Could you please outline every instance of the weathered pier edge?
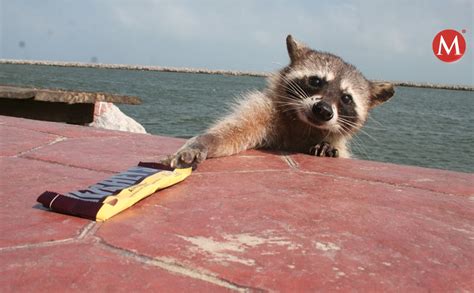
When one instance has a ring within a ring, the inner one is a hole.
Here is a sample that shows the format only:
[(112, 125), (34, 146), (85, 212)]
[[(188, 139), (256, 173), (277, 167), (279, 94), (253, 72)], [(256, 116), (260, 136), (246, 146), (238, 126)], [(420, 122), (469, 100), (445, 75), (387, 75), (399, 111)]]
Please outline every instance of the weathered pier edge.
[[(271, 73), (265, 72), (236, 71), (230, 70), (217, 70), (194, 68), (182, 68), (170, 67), (156, 66), (138, 65), (118, 64), (87, 63), (81, 62), (49, 61), (35, 60), (0, 59), (0, 64), (34, 65), (48, 66), (67, 67), (97, 68), (110, 69), (124, 69), (128, 70), (151, 71), (185, 73), (210, 74), (240, 76), (268, 77)], [(422, 88), (443, 89), (453, 90), (474, 91), (474, 86), (470, 85), (455, 85), (443, 84), (423, 83), (403, 81), (388, 81), (397, 86)]]
[(102, 102), (111, 103), (128, 104), (137, 105), (142, 103), (138, 97), (112, 94), (99, 92), (70, 91), (66, 90), (33, 88), (4, 85), (0, 84), (0, 115), (26, 118), (46, 121), (63, 122), (82, 125), (93, 122), (95, 115), (99, 115), (102, 113), (97, 113), (98, 108), (97, 105)]

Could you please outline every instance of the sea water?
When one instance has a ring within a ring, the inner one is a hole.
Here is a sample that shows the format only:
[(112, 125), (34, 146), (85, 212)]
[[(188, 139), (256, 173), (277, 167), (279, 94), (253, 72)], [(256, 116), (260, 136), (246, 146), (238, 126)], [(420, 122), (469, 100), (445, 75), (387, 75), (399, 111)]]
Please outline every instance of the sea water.
[[(118, 105), (122, 111), (142, 124), (149, 133), (177, 137), (190, 137), (204, 131), (215, 119), (224, 115), (229, 109), (231, 104), (243, 93), (264, 88), (266, 83), (264, 77), (235, 76), (112, 69), (0, 64), (0, 84), (66, 89), (84, 91), (98, 91), (137, 96), (143, 100), (143, 104), (138, 106)], [(352, 140), (351, 147), (356, 157), (363, 159), (467, 172), (474, 172), (474, 92), (420, 88), (396, 87), (395, 96), (387, 103), (374, 109), (362, 131)]]

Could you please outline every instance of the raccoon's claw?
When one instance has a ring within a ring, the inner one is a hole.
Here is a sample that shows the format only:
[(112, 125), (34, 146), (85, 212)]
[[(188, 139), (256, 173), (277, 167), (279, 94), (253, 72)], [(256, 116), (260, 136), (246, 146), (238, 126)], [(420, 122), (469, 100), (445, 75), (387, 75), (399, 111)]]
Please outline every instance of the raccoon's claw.
[(187, 147), (178, 151), (177, 153), (168, 156), (160, 161), (161, 163), (169, 166), (173, 168), (186, 168), (191, 167), (196, 168), (198, 164), (205, 160), (207, 156), (207, 152), (200, 149), (196, 148)]
[(314, 146), (308, 151), (312, 155), (320, 157), (338, 157), (339, 153), (337, 149), (332, 147), (329, 143), (325, 142), (321, 142), (321, 143)]

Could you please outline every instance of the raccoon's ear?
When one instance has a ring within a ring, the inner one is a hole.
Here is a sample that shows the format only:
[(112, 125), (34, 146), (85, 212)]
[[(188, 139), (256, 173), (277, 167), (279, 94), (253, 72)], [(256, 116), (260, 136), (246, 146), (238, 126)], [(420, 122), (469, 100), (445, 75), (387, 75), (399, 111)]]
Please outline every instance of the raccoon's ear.
[(294, 40), (292, 36), (288, 35), (286, 39), (286, 43), (288, 52), (291, 62), (292, 63), (294, 63), (299, 59), (304, 56), (304, 55), (309, 49), (303, 44)]
[(390, 99), (394, 94), (394, 88), (393, 84), (384, 82), (371, 82), (370, 85), (370, 108), (372, 108), (381, 104)]

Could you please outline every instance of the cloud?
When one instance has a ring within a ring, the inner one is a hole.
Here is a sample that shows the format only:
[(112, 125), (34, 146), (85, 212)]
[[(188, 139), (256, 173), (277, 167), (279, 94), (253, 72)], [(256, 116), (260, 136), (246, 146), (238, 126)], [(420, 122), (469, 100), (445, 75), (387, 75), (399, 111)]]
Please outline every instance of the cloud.
[[(361, 68), (366, 75), (372, 78), (473, 84), (472, 64), (473, 56), (469, 49), (461, 61), (448, 67), (432, 56), (431, 41), (437, 32), (446, 28), (467, 29), (466, 39), (472, 43), (473, 19), (473, 1), (458, 0), (449, 2), (440, 0), (432, 1), (317, 1), (251, 0), (231, 1), (204, 0), (200, 1), (134, 0), (73, 1), (69, 0), (16, 0), (3, 2), (1, 24), (3, 28), (1, 56), (7, 58), (51, 59), (62, 60), (89, 61), (95, 55), (101, 62), (118, 63), (134, 63), (155, 65), (267, 71), (276, 69), (288, 61), (284, 41), (285, 36), (290, 33), (314, 48), (332, 52), (341, 56)], [(25, 41), (26, 47), (22, 49), (18, 47), (18, 41)]]
[(119, 23), (127, 29), (144, 33), (152, 33), (163, 36), (171, 36), (178, 39), (187, 40), (193, 39), (197, 37), (203, 23), (199, 21), (197, 15), (186, 6), (181, 3), (174, 3), (170, 1), (135, 1), (125, 3), (121, 5), (111, 5), (113, 13)]

